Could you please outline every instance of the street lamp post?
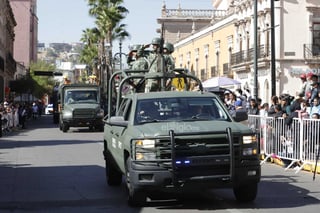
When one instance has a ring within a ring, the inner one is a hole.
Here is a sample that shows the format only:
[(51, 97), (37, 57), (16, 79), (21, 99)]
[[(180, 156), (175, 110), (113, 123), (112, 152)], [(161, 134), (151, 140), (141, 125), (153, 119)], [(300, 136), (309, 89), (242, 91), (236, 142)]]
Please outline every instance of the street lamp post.
[(120, 60), (120, 70), (122, 70), (122, 42), (120, 39), (119, 46)]
[(119, 58), (119, 64), (120, 62), (119, 66), (119, 68), (121, 71), (123, 67), (122, 64), (122, 56), (123, 54), (126, 59), (127, 55), (128, 54), (123, 53), (122, 50), (122, 42), (120, 39), (119, 46), (119, 52), (114, 55), (113, 58), (114, 63), (113, 63), (115, 66), (115, 62), (117, 59), (118, 56)]

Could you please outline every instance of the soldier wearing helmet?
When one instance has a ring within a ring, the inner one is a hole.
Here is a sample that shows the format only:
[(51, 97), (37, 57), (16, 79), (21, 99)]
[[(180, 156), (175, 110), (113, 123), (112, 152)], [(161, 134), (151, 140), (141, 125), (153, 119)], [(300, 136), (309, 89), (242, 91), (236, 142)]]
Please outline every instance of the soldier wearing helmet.
[(141, 49), (142, 45), (136, 44), (137, 45), (133, 45), (128, 55), (127, 59), (127, 63), (129, 67), (130, 68), (131, 68), (133, 64), (136, 59), (136, 56), (139, 49)]
[(174, 52), (174, 48), (173, 44), (167, 42), (167, 43), (164, 44), (163, 49), (165, 63), (166, 69), (166, 71), (170, 71), (174, 69), (175, 68), (175, 64), (174, 59), (171, 54)]
[(161, 42), (161, 39), (157, 37), (155, 38), (153, 38), (151, 43), (152, 47), (152, 51), (155, 53), (157, 53), (159, 50)]
[(141, 45), (136, 54), (136, 59), (132, 64), (132, 65), (131, 69), (134, 70), (144, 70), (148, 69), (149, 65), (148, 64), (147, 58), (146, 60), (144, 53), (144, 50)]
[(172, 43), (170, 43), (166, 42), (163, 47), (164, 51), (164, 53), (172, 54), (174, 51), (174, 47)]
[[(160, 67), (158, 62), (160, 61), (159, 58), (160, 49), (161, 45), (161, 38), (156, 37), (158, 38), (153, 38), (150, 44), (145, 46), (145, 47), (149, 47), (151, 44), (152, 49), (147, 58), (149, 66), (149, 72), (161, 72), (162, 70)], [(151, 79), (149, 79), (146, 83), (146, 92), (153, 91), (157, 90), (159, 85), (158, 84), (157, 80)]]

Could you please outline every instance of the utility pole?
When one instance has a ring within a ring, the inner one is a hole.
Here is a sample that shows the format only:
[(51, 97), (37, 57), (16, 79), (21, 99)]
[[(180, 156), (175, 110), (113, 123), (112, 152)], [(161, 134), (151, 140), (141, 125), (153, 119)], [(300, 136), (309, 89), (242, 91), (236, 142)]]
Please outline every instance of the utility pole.
[(257, 11), (258, 7), (258, 0), (254, 0), (254, 98), (257, 99), (258, 97), (258, 25), (257, 27), (258, 23)]
[(275, 58), (275, 32), (274, 9), (274, 1), (279, 1), (277, 0), (270, 0), (270, 14), (271, 34), (271, 92), (272, 96), (276, 95), (276, 75)]

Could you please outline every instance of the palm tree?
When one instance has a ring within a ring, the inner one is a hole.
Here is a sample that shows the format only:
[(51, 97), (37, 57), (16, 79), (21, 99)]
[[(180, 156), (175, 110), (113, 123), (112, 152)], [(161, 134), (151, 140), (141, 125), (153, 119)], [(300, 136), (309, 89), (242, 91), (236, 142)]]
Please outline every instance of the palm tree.
[(80, 62), (87, 64), (89, 69), (92, 69), (93, 73), (92, 74), (96, 76), (97, 76), (97, 66), (96, 59), (98, 55), (98, 46), (97, 46), (99, 35), (100, 34), (97, 28), (93, 28), (91, 29), (87, 28), (86, 30), (83, 30), (83, 32), (82, 36), (80, 40), (85, 44), (82, 51), (80, 55)]
[[(125, 30), (126, 25), (124, 24), (120, 24), (114, 28), (113, 34), (112, 36), (113, 40), (118, 39), (119, 41), (119, 49), (120, 47), (119, 53), (114, 54), (116, 55), (119, 54), (120, 64), (120, 69), (122, 69), (122, 54), (123, 56), (122, 49), (122, 42), (126, 37), (130, 37), (129, 33)], [(115, 57), (114, 60), (116, 60)]]
[(128, 12), (126, 8), (122, 6), (123, 0), (88, 0), (88, 4), (90, 8), (88, 13), (96, 19), (95, 23), (100, 33), (99, 45), (100, 43), (100, 57), (106, 52), (105, 48), (106, 44), (108, 45), (106, 63), (111, 65), (112, 49), (112, 41), (114, 33), (114, 30), (120, 23), (125, 17)]

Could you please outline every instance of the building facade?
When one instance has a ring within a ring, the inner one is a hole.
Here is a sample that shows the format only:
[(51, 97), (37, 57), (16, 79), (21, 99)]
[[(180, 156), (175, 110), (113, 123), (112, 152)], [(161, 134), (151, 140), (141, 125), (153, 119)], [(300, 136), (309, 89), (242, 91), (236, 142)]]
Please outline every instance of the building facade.
[(15, 30), (16, 38), (14, 44), (14, 58), (17, 62), (23, 65), (28, 69), (30, 65), (30, 62), (37, 62), (37, 53), (38, 31), (37, 4), (37, 0), (9, 0), (17, 23)]
[(15, 35), (14, 28), (16, 25), (16, 21), (8, 0), (1, 0), (0, 3), (0, 102), (3, 102), (10, 92), (9, 83), (14, 77), (14, 75), (16, 68), (16, 63), (13, 57)]
[[(270, 0), (257, 0), (257, 30), (254, 26), (254, 0), (213, 0), (213, 9), (217, 11), (226, 11), (218, 18), (212, 18), (211, 22), (207, 26), (193, 32), (189, 32), (184, 38), (178, 37), (179, 33), (174, 32), (179, 39), (175, 42), (175, 52), (173, 53), (177, 67), (181, 67), (188, 68), (203, 80), (207, 79), (214, 76), (226, 76), (233, 77), (241, 82), (241, 88), (250, 90), (253, 96), (253, 91), (257, 85), (258, 90), (258, 97), (262, 98), (264, 102), (269, 102), (272, 94), (271, 87), (273, 80), (275, 87), (276, 95), (287, 93), (292, 95), (296, 95), (301, 84), (300, 74), (312, 72), (318, 75), (320, 74), (320, 6), (319, 0), (295, 0), (297, 1), (284, 0), (274, 1), (274, 26), (275, 38), (274, 42), (275, 46), (275, 79), (271, 75), (271, 4)], [(257, 56), (257, 65), (258, 69), (254, 71), (254, 56)], [(255, 30), (257, 33), (257, 51), (255, 51)], [(165, 19), (162, 14), (162, 22), (170, 21), (170, 19)], [(255, 86), (255, 74), (258, 80)], [(189, 20), (189, 24), (193, 23)]]

